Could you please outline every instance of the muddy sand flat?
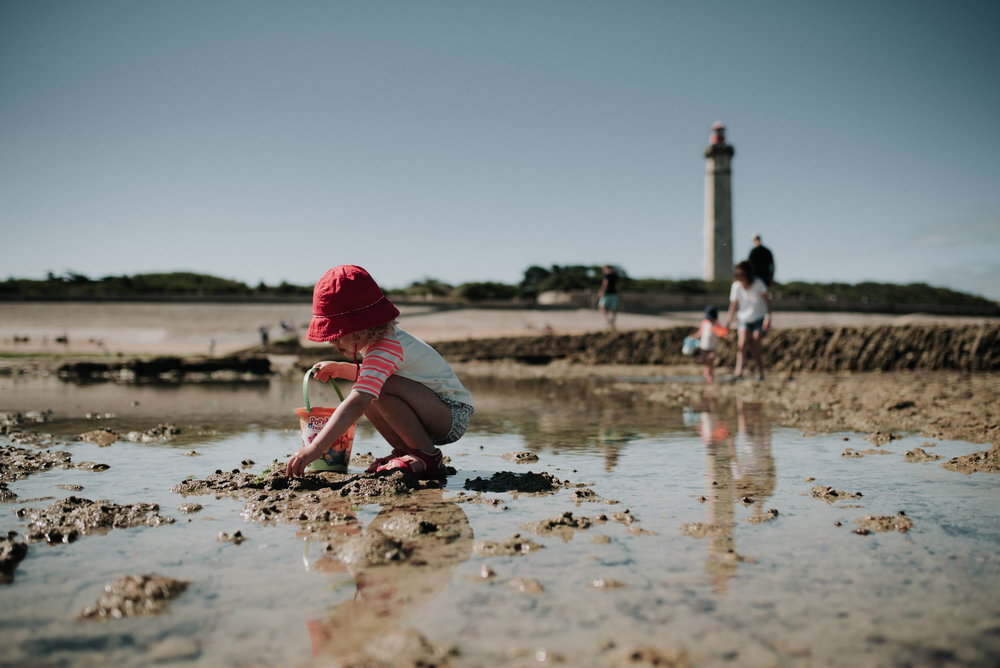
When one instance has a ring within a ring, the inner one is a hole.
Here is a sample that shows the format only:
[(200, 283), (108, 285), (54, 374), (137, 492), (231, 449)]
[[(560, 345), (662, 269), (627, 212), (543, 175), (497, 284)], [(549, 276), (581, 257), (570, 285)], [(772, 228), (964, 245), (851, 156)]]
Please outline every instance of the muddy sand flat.
[[(1000, 482), (1000, 373), (957, 370), (813, 373), (779, 370), (762, 382), (729, 382), (725, 367), (711, 388), (700, 381), (698, 365), (524, 364), (502, 360), (456, 364), (478, 402), (473, 431), (448, 451), (452, 475), (434, 482), (361, 474), (371, 457), (359, 459), (349, 472), (288, 481), (279, 471), (296, 438), (290, 411), (301, 402), (298, 371), (263, 382), (178, 384), (64, 383), (36, 364), (0, 377), (2, 507), (10, 511), (0, 528), (15, 532), (0, 542), (1, 587), (18, 614), (2, 618), (0, 637), (14, 663), (96, 665), (278, 663), (388, 666), (653, 665), (995, 665), (1000, 653), (1000, 607), (998, 602)], [(496, 314), (468, 313), (475, 325), (453, 313), (413, 316), (413, 332), (474, 336)], [(382, 453), (385, 443), (368, 427), (360, 430), (355, 454)], [(568, 330), (598, 316), (593, 312), (566, 313), (556, 324)], [(546, 328), (546, 322), (507, 321), (510, 336)], [(155, 347), (160, 354), (178, 353), (172, 333)], [(805, 314), (801, 326), (822, 326), (824, 319)], [(843, 316), (843, 326), (875, 320)]]
[[(306, 331), (312, 307), (306, 304), (54, 303), (20, 303), (4, 302), (0, 304), (0, 352), (19, 354), (36, 353), (86, 355), (146, 354), (151, 355), (224, 355), (260, 344), (260, 327), (267, 327), (270, 341)], [(500, 336), (559, 334), (577, 334), (605, 329), (603, 319), (595, 309), (455, 309), (439, 310), (431, 307), (403, 306), (400, 321), (402, 328), (429, 342)], [(959, 323), (970, 326), (1000, 322), (1000, 318), (934, 316), (923, 314), (894, 315), (851, 313), (776, 312), (773, 324), (774, 328), (873, 326)], [(688, 326), (694, 331), (700, 322), (701, 311), (653, 314), (620, 313), (616, 324), (621, 331)], [(294, 329), (283, 331), (282, 322)]]

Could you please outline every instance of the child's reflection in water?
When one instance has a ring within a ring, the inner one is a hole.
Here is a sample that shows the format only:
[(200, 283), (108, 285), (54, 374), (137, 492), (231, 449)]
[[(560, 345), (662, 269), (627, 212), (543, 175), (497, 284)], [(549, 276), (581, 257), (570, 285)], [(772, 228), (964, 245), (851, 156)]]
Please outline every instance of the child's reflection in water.
[(405, 499), (386, 506), (363, 530), (358, 523), (335, 525), (327, 535), (309, 539), (328, 541), (323, 556), (312, 563), (311, 568), (325, 572), (350, 572), (357, 588), (354, 597), (338, 605), (326, 618), (307, 622), (314, 656), (336, 656), (340, 661), (352, 656), (363, 657), (373, 644), (397, 630), (397, 623), (411, 616), (436, 597), (451, 579), (458, 566), (470, 557), (474, 535), (467, 516), (457, 503), (444, 500), (440, 488), (416, 491)]

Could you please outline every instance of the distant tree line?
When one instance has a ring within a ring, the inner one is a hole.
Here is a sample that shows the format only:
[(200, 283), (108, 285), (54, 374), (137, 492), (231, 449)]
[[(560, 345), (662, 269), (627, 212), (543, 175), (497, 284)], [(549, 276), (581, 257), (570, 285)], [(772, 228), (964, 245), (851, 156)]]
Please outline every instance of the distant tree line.
[[(455, 287), (430, 279), (412, 285), (394, 293), (410, 296), (421, 296), (452, 297), (469, 301), (500, 300), (533, 300), (542, 293), (552, 291), (575, 292), (597, 292), (603, 279), (602, 265), (553, 265), (548, 268), (535, 265), (526, 269), (521, 281), (514, 285), (492, 282), (470, 282)], [(616, 270), (620, 277), (619, 289), (624, 292), (652, 294), (703, 294), (728, 292), (729, 282), (717, 282), (713, 283), (695, 279), (668, 280), (662, 279), (635, 279), (619, 266)]]
[(284, 282), (277, 286), (267, 286), (263, 282), (253, 288), (241, 282), (192, 272), (153, 273), (147, 274), (112, 276), (96, 279), (72, 272), (59, 276), (50, 272), (46, 279), (9, 279), (0, 283), (0, 299), (12, 300), (51, 299), (80, 300), (95, 299), (210, 298), (246, 298), (311, 296), (313, 288), (292, 285)]
[(776, 295), (788, 299), (809, 300), (823, 300), (828, 302), (877, 303), (971, 305), (991, 305), (995, 303), (985, 298), (944, 288), (934, 287), (924, 283), (914, 283), (902, 285), (888, 283), (862, 282), (858, 284), (789, 282), (784, 284), (776, 284), (773, 290)]
[[(182, 272), (112, 276), (96, 279), (72, 272), (62, 275), (48, 274), (46, 279), (10, 279), (0, 282), (0, 300), (178, 299), (263, 300), (299, 299), (308, 300), (312, 294), (312, 286), (300, 286), (283, 282), (272, 287), (262, 282), (253, 287), (238, 281), (198, 273)], [(553, 265), (549, 267), (532, 266), (525, 270), (522, 280), (516, 284), (493, 282), (468, 282), (456, 286), (431, 278), (416, 281), (404, 288), (386, 290), (395, 299), (418, 299), (477, 302), (492, 301), (515, 301), (530, 302), (547, 291), (597, 292), (603, 277), (600, 265)], [(853, 303), (926, 304), (995, 306), (994, 302), (981, 297), (921, 283), (900, 284), (865, 282), (856, 284), (838, 283), (776, 282), (772, 291), (779, 299)], [(621, 291), (636, 294), (654, 294), (709, 295), (728, 294), (730, 284), (725, 281), (708, 282), (697, 279), (675, 280), (631, 277), (619, 267)]]

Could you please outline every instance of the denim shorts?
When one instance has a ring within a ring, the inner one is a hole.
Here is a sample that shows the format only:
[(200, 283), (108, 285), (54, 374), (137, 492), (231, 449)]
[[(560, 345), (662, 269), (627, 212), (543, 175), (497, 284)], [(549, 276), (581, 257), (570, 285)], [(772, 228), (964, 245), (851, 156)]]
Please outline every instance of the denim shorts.
[(448, 433), (443, 436), (431, 438), (434, 445), (443, 445), (455, 442), (463, 436), (467, 429), (474, 411), (474, 407), (472, 405), (439, 395), (438, 395), (449, 407), (452, 418), (451, 427)]
[(748, 322), (739, 322), (739, 330), (749, 330), (751, 333), (756, 332), (763, 332), (764, 317), (756, 320)]

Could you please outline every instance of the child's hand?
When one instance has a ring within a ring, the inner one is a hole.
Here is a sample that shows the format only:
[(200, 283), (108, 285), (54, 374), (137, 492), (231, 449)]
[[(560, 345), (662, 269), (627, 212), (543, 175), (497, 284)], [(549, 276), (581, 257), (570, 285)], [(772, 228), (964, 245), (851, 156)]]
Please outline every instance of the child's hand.
[(312, 444), (304, 446), (294, 453), (286, 465), (286, 475), (290, 477), (301, 476), (304, 472), (306, 467), (313, 461), (318, 458), (320, 453)]
[(312, 369), (313, 376), (319, 381), (324, 382), (332, 378), (341, 378), (353, 381), (357, 379), (357, 365), (349, 362), (329, 361), (324, 361), (316, 364)]

